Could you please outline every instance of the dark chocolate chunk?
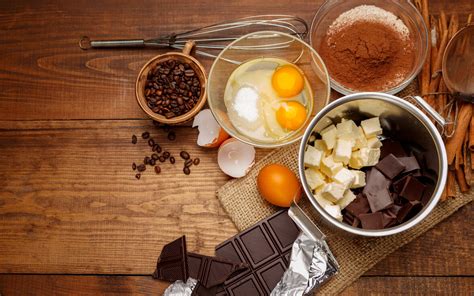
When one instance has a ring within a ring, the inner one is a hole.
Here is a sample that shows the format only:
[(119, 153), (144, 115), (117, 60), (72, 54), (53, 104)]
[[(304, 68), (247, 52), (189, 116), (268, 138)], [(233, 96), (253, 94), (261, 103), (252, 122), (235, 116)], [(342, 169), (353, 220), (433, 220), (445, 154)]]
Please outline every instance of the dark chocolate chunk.
[(282, 258), (278, 260), (274, 261), (270, 264), (263, 267), (257, 270), (257, 276), (263, 285), (265, 290), (269, 295), (273, 289), (281, 279), (286, 269), (286, 265)]
[(362, 194), (359, 194), (354, 201), (351, 202), (345, 209), (346, 211), (355, 217), (357, 217), (361, 214), (364, 214), (369, 212), (370, 211), (370, 207), (366, 197), (362, 196)]
[(394, 216), (390, 214), (384, 212), (383, 215), (382, 219), (384, 228), (388, 228), (394, 226), (397, 222), (396, 216)]
[(375, 230), (378, 229), (382, 229), (384, 228), (383, 221), (383, 215), (380, 211), (375, 213), (363, 214), (359, 215), (359, 219), (361, 220), (362, 228), (365, 229), (371, 229)]
[(228, 295), (233, 296), (263, 296), (267, 294), (263, 292), (259, 285), (256, 278), (252, 275), (249, 275), (249, 276), (242, 280), (232, 284), (226, 289), (228, 294)]
[(403, 173), (407, 173), (422, 169), (421, 168), (416, 158), (417, 157), (411, 156), (407, 157), (401, 157), (397, 159), (405, 166), (405, 170), (404, 168)]
[(410, 201), (420, 200), (423, 194), (424, 189), (425, 187), (426, 186), (415, 178), (410, 176), (409, 175), (399, 195)]
[(426, 206), (428, 204), (432, 197), (434, 190), (434, 186), (430, 185), (426, 185), (424, 190), (423, 193), (421, 200), (421, 204), (424, 206)]
[(396, 157), (403, 157), (407, 156), (405, 151), (400, 142), (393, 140), (388, 139), (382, 142), (381, 152), (381, 156), (379, 157), (383, 158), (388, 155), (392, 154)]
[(176, 240), (164, 246), (159, 257), (157, 262), (157, 266), (153, 276), (156, 279), (164, 280), (172, 282), (179, 280), (186, 282), (188, 275), (188, 268), (186, 246), (186, 241), (184, 235)]
[(202, 284), (199, 282), (198, 282), (192, 292), (191, 296), (215, 296), (217, 293), (218, 286), (207, 288)]
[(389, 179), (393, 179), (399, 174), (403, 171), (405, 170), (405, 164), (403, 163), (392, 154), (389, 154), (377, 163), (375, 167), (381, 172)]
[(281, 251), (284, 252), (291, 249), (294, 241), (300, 232), (299, 228), (292, 222), (287, 214), (281, 214), (268, 219), (269, 231), (270, 229), (272, 235), (276, 240), (278, 244)]
[(390, 213), (391, 216), (397, 217), (398, 213), (402, 207), (402, 206), (394, 204), (395, 205), (393, 205), (384, 212)]
[(394, 192), (398, 194), (402, 191), (405, 184), (409, 176), (404, 176), (404, 177), (392, 183), (392, 187)]
[(393, 201), (390, 194), (389, 190), (385, 188), (375, 193), (371, 192), (367, 192), (366, 196), (371, 210), (374, 213), (388, 208), (392, 206), (393, 205)]
[(254, 269), (265, 262), (274, 258), (278, 255), (278, 253), (275, 247), (265, 231), (262, 226), (258, 226), (250, 229), (241, 234), (238, 239), (241, 245), (244, 252), (250, 260), (251, 265)]
[(421, 210), (422, 206), (420, 202), (418, 201), (410, 201), (408, 202), (402, 206), (397, 215), (397, 222), (402, 223), (412, 218), (413, 217)]
[(380, 191), (383, 189), (388, 189), (391, 183), (391, 181), (384, 176), (378, 169), (374, 167), (370, 171), (370, 173), (367, 178), (366, 184), (362, 192), (367, 196), (368, 194), (375, 195)]

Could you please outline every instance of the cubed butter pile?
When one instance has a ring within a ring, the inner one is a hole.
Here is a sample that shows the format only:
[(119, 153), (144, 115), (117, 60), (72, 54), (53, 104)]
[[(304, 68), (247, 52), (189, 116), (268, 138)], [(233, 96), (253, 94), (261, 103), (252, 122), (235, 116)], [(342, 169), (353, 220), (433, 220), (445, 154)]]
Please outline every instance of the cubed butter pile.
[(341, 211), (357, 197), (349, 190), (365, 186), (365, 173), (359, 170), (363, 167), (374, 166), (379, 162), (381, 143), (377, 136), (382, 134), (379, 118), (375, 117), (362, 121), (359, 127), (351, 120), (344, 120), (335, 126), (331, 125), (319, 132), (321, 138), (312, 137), (306, 149), (304, 160), (306, 180), (319, 204), (333, 217), (342, 221)]

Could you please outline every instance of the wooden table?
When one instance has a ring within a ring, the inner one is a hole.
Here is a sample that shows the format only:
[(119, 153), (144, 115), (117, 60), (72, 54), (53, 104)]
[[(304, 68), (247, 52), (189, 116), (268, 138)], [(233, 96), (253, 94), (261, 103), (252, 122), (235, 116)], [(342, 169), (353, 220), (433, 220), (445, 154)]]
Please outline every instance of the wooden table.
[[(187, 236), (189, 250), (205, 254), (213, 254), (214, 246), (237, 232), (216, 198), (215, 191), (229, 179), (216, 166), (216, 151), (199, 148), (195, 144), (197, 131), (187, 127), (176, 128), (177, 140), (169, 143), (164, 132), (154, 128), (134, 100), (134, 81), (140, 67), (149, 59), (164, 50), (101, 50), (81, 51), (77, 45), (80, 36), (87, 34), (95, 38), (120, 38), (151, 37), (192, 28), (235, 17), (269, 13), (299, 15), (309, 22), (321, 1), (140, 1), (113, 0), (99, 1), (20, 0), (0, 2), (0, 295), (131, 294), (158, 295), (167, 287), (168, 283), (156, 281), (149, 276), (153, 271), (157, 257), (163, 245), (183, 234)], [(432, 230), (386, 258), (345, 291), (345, 295), (366, 294), (470, 294), (474, 292), (473, 225), (472, 206), (467, 206)], [(183, 148), (202, 160), (189, 177), (182, 174), (180, 168), (167, 165), (159, 177), (148, 170), (140, 180), (136, 180), (131, 169), (131, 161), (140, 161), (148, 150), (145, 144), (131, 145), (131, 134), (139, 135), (147, 129), (175, 155)], [(432, 11), (444, 10), (462, 15), (474, 11), (472, 0), (431, 2)], [(212, 60), (202, 59), (208, 70)], [(258, 151), (258, 158), (262, 157), (268, 151)]]

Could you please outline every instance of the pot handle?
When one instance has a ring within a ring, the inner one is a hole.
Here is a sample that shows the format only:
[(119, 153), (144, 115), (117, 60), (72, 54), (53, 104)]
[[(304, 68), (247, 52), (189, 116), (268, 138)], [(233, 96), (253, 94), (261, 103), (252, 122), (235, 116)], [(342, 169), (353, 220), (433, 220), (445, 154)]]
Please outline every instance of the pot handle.
[(195, 41), (191, 40), (188, 40), (185, 44), (182, 50), (182, 53), (189, 56), (191, 55), (194, 48), (196, 44)]
[(408, 96), (404, 98), (408, 100), (410, 99), (418, 106), (424, 111), (436, 122), (440, 125), (441, 129), (441, 135), (444, 135), (449, 138), (453, 135), (449, 135), (445, 134), (446, 129), (447, 125), (451, 125), (455, 124), (451, 121), (448, 121), (442, 116), (432, 107), (421, 97), (419, 96)]
[(321, 231), (312, 221), (297, 203), (295, 200), (291, 204), (288, 213), (290, 217), (301, 230), (308, 235), (315, 241), (321, 240), (325, 240), (325, 235)]

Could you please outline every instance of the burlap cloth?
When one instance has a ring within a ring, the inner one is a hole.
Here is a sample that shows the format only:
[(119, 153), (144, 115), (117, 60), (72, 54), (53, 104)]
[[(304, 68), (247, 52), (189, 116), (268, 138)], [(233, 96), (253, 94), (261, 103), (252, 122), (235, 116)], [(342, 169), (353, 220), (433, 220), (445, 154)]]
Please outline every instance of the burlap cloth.
[[(457, 198), (440, 203), (426, 219), (408, 231), (396, 235), (380, 238), (370, 238), (352, 237), (336, 232), (325, 226), (310, 205), (309, 201), (304, 197), (300, 202), (301, 206), (321, 230), (326, 234), (328, 243), (340, 266), (340, 272), (318, 290), (318, 294), (329, 295), (339, 294), (347, 287), (378, 262), (392, 252), (416, 238), (452, 214), (461, 207), (474, 200), (474, 194), (470, 193), (465, 196), (458, 192)], [(279, 163), (287, 166), (297, 174), (298, 142), (289, 146), (271, 152), (256, 164), (245, 177), (229, 181), (217, 191), (218, 198), (237, 228), (241, 231), (279, 210), (265, 201), (259, 194), (256, 184), (256, 177), (262, 167), (271, 163)], [(399, 96), (402, 97), (411, 93), (416, 93), (416, 84), (414, 83)]]

